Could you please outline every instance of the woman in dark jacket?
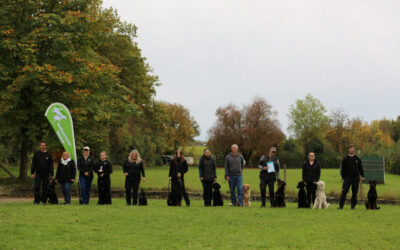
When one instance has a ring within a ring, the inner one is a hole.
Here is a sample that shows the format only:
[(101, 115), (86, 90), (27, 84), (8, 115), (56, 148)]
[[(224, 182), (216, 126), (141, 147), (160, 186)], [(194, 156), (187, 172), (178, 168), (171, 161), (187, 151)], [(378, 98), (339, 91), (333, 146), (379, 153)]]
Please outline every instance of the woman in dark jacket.
[(313, 204), (314, 204), (316, 197), (316, 187), (317, 189), (316, 183), (319, 181), (320, 177), (321, 169), (319, 163), (315, 160), (315, 156), (314, 152), (310, 152), (308, 155), (308, 160), (304, 163), (302, 171), (302, 179), (304, 183), (306, 186), (307, 194), (308, 206), (311, 207), (311, 200)]
[(100, 161), (95, 164), (94, 171), (98, 176), (98, 187), (99, 199), (97, 204), (100, 205), (108, 204), (112, 204), (110, 186), (111, 186), (110, 175), (112, 172), (112, 165), (107, 159), (107, 155), (105, 151), (100, 152)]
[(211, 206), (212, 196), (212, 188), (213, 184), (216, 180), (217, 176), (216, 175), (216, 164), (214, 159), (210, 157), (210, 153), (209, 149), (205, 149), (202, 156), (199, 161), (199, 176), (202, 183), (203, 189), (203, 193), (204, 205), (207, 206)]
[(184, 179), (184, 175), (188, 170), (188, 165), (186, 160), (183, 155), (183, 153), (181, 150), (177, 150), (174, 159), (170, 162), (169, 179), (171, 180), (172, 192), (174, 195), (176, 201), (174, 202), (177, 206), (181, 206), (182, 195), (183, 196), (185, 200), (186, 206), (190, 206), (190, 200), (185, 188)]
[(59, 162), (56, 174), (55, 182), (60, 184), (62, 188), (62, 192), (64, 197), (65, 203), (65, 205), (69, 205), (71, 200), (71, 191), (70, 193), (71, 186), (75, 179), (76, 173), (75, 163), (74, 162), (70, 157), (68, 152), (63, 152), (62, 157)]
[[(133, 195), (133, 205), (137, 205), (138, 194), (139, 186), (141, 179), (141, 175), (144, 183), (146, 181), (143, 163), (137, 150), (132, 150), (129, 155), (128, 159), (124, 162), (123, 167), (123, 171), (125, 176), (126, 176), (125, 180), (126, 198), (127, 205), (131, 205), (131, 198)], [(133, 188), (133, 192), (131, 192), (132, 190)]]

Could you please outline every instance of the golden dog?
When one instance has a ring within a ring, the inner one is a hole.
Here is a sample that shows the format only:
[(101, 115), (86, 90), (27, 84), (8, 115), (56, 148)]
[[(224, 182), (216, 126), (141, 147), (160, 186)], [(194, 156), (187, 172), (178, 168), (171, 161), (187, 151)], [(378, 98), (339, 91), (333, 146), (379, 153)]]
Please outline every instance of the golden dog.
[(251, 204), (250, 199), (250, 184), (244, 184), (243, 187), (243, 205), (246, 207), (250, 207)]

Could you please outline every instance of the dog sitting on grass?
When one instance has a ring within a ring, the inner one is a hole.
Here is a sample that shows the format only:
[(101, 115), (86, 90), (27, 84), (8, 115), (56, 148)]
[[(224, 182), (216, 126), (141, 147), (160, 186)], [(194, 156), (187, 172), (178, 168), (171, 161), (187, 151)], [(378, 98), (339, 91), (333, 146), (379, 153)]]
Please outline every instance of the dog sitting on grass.
[(52, 179), (50, 179), (47, 192), (48, 194), (48, 200), (49, 204), (58, 204), (58, 198), (56, 192), (55, 186), (56, 184), (54, 180)]
[(245, 207), (249, 207), (251, 206), (250, 197), (250, 184), (244, 184), (243, 187), (243, 204)]
[(377, 207), (377, 195), (376, 186), (377, 182), (376, 180), (372, 180), (368, 183), (370, 184), (370, 188), (368, 192), (368, 196), (367, 197), (368, 199), (365, 205), (368, 210), (376, 210), (381, 208), (379, 207)]
[(275, 207), (284, 207), (286, 206), (285, 201), (285, 189), (286, 183), (284, 181), (280, 180), (278, 180), (277, 183), (278, 188), (275, 194)]
[(139, 206), (147, 206), (147, 199), (145, 195), (145, 193), (143, 189), (142, 188), (139, 196)]
[(313, 208), (314, 209), (327, 209), (329, 205), (326, 200), (326, 196), (324, 191), (325, 189), (325, 184), (323, 181), (319, 181), (316, 183), (317, 187), (317, 193)]
[(216, 182), (213, 185), (213, 192), (212, 196), (213, 206), (223, 206), (223, 201), (222, 196), (220, 192), (221, 185)]
[(307, 196), (304, 188), (305, 188), (304, 182), (302, 181), (300, 181), (297, 186), (298, 190), (299, 188), (298, 197), (298, 208), (308, 208), (309, 206), (307, 199)]

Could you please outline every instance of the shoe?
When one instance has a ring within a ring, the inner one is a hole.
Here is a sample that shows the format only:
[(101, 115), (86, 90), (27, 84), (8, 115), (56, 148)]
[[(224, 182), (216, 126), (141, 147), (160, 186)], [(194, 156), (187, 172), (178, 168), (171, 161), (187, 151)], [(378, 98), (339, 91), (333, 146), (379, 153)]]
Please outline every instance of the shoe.
[(343, 207), (339, 207), (336, 209), (340, 210), (343, 210)]
[(355, 210), (355, 207), (351, 207), (351, 210)]
[(265, 208), (266, 206), (265, 205), (261, 205), (260, 208)]

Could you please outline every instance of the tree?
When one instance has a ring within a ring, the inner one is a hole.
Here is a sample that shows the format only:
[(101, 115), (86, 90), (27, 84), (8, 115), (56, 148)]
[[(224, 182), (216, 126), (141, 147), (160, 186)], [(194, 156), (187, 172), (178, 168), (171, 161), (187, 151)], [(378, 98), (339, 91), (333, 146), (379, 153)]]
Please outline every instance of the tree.
[(181, 104), (173, 104), (165, 102), (161, 102), (160, 105), (164, 110), (166, 114), (166, 119), (164, 125), (167, 130), (168, 141), (168, 145), (172, 145), (175, 150), (182, 146), (186, 146), (194, 137), (198, 136), (200, 132), (199, 127), (197, 123), (191, 115), (190, 117), (190, 111)]
[(331, 111), (329, 122), (329, 125), (326, 137), (328, 141), (336, 152), (341, 153), (347, 152), (346, 151), (348, 144), (349, 146), (348, 130), (349, 132), (348, 124), (349, 118), (347, 114), (345, 113), (343, 109), (340, 108), (335, 110)]
[(277, 146), (282, 140), (283, 134), (279, 127), (279, 123), (276, 118), (276, 112), (272, 111), (272, 107), (262, 98), (255, 98), (252, 104), (245, 106), (241, 109), (231, 104), (217, 109), (216, 113), (217, 119), (216, 123), (209, 131), (210, 138), (209, 139), (208, 144), (214, 152), (221, 154), (229, 153), (231, 144), (238, 144), (243, 155), (246, 161), (249, 162), (253, 156), (259, 156), (265, 152), (268, 151), (271, 146)]
[(20, 178), (24, 178), (27, 173), (28, 154), (31, 150), (34, 142), (47, 136), (55, 139), (55, 134), (48, 134), (51, 129), (43, 115), (48, 105), (54, 102), (62, 102), (69, 107), (74, 118), (74, 124), (78, 147), (89, 142), (94, 145), (99, 145), (107, 141), (107, 132), (103, 128), (107, 126), (120, 127), (127, 116), (135, 113), (139, 110), (133, 98), (133, 91), (120, 84), (120, 69), (96, 51), (112, 33), (133, 34), (133, 28), (122, 24), (111, 10), (101, 10), (101, 0), (53, 1), (55, 0), (17, 1), (5, 0), (0, 2), (0, 52), (2, 56), (0, 60), (0, 125), (2, 130), (7, 129), (11, 132), (9, 136), (15, 137), (20, 147)]

